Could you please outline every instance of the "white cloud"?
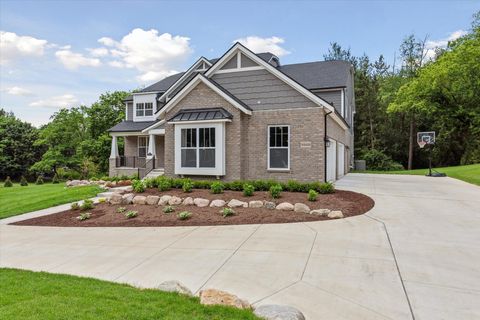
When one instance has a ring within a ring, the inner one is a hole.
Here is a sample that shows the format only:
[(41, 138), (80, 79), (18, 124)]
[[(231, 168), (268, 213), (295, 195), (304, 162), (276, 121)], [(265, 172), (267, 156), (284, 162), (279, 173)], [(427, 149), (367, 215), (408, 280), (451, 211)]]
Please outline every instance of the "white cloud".
[(280, 57), (286, 55), (291, 53), (280, 46), (286, 41), (284, 39), (279, 37), (273, 36), (269, 38), (263, 38), (256, 36), (248, 36), (248, 37), (237, 39), (232, 43), (239, 42), (251, 50), (256, 53), (269, 52), (274, 54)]
[(34, 94), (30, 90), (16, 86), (15, 86), (7, 88), (1, 90), (5, 92), (5, 93), (16, 96), (33, 96)]
[(9, 62), (20, 56), (41, 56), (44, 54), (44, 50), (47, 45), (47, 41), (28, 36), (20, 36), (12, 32), (0, 31), (0, 64), (4, 65)]
[(97, 57), (101, 57), (108, 56), (109, 52), (108, 49), (104, 47), (99, 47), (101, 48), (95, 48), (87, 49), (90, 53), (92, 56)]
[(168, 33), (159, 34), (156, 29), (146, 30), (136, 28), (119, 41), (106, 37), (100, 38), (98, 42), (110, 48), (109, 53), (114, 60), (108, 64), (118, 68), (134, 68), (141, 72), (137, 79), (143, 82), (150, 82), (161, 79), (177, 71), (192, 52), (188, 37), (178, 36), (173, 36)]
[(82, 66), (97, 67), (101, 65), (101, 61), (96, 58), (89, 58), (79, 53), (72, 52), (72, 51), (67, 49), (65, 50), (60, 50), (55, 52), (55, 55), (66, 68), (71, 70), (75, 70)]
[(56, 109), (61, 108), (65, 108), (75, 106), (79, 102), (78, 100), (74, 95), (70, 94), (63, 94), (65, 95), (51, 97), (49, 98), (36, 101), (29, 104), (29, 106), (34, 107), (54, 108)]
[(463, 30), (458, 30), (449, 34), (449, 36), (445, 38), (437, 40), (430, 40), (425, 43), (425, 54), (428, 59), (431, 59), (435, 57), (435, 50), (438, 48), (446, 48), (449, 42), (457, 39), (467, 34), (467, 32)]

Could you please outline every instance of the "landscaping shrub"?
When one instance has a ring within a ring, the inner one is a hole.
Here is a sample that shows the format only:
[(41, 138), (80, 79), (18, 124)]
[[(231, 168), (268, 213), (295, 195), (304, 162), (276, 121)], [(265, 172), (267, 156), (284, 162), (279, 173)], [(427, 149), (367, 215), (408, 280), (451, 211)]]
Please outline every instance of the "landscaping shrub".
[(137, 216), (138, 212), (136, 211), (130, 211), (132, 210), (128, 211), (123, 215), (128, 219), (133, 218)]
[(246, 196), (253, 196), (255, 189), (255, 187), (251, 184), (245, 183), (243, 186), (243, 195)]
[(223, 183), (216, 181), (212, 183), (210, 188), (212, 193), (215, 194), (219, 194), (223, 193), (225, 187)]
[(77, 216), (77, 219), (81, 221), (83, 221), (89, 219), (91, 217), (91, 213), (81, 213), (80, 216)]
[(23, 176), (21, 176), (20, 185), (21, 186), (28, 186), (28, 183), (25, 177)]
[(119, 213), (124, 213), (127, 209), (124, 207), (120, 207), (115, 210)]
[(193, 181), (194, 188), (199, 189), (210, 189), (212, 182), (213, 181), (201, 180), (197, 180)]
[(72, 203), (71, 205), (71, 209), (74, 210), (78, 210), (80, 208), (79, 204), (75, 202), (76, 203)]
[(301, 183), (298, 182), (293, 180), (289, 180), (286, 184), (286, 190), (292, 192), (300, 192), (300, 190), (303, 190)]
[(308, 198), (307, 196), (308, 201), (316, 201), (318, 196), (318, 192), (314, 191), (316, 190), (310, 189), (308, 193)]
[(168, 178), (162, 177), (158, 180), (158, 187), (159, 191), (167, 191), (171, 189), (171, 182)]
[(180, 212), (177, 216), (179, 220), (186, 220), (190, 218), (192, 214), (190, 212), (186, 211), (181, 211), (183, 212)]
[(42, 176), (38, 176), (35, 183), (37, 185), (43, 185), (44, 183)]
[(366, 150), (361, 153), (361, 158), (366, 161), (366, 166), (368, 170), (390, 171), (395, 170), (404, 170), (403, 166), (391, 159), (392, 158), (381, 151), (376, 149), (372, 149), (370, 150)]
[(85, 199), (81, 205), (80, 204), (80, 208), (83, 212), (84, 211), (94, 208), (93, 201), (89, 199)]
[(146, 188), (154, 188), (158, 187), (158, 184), (156, 178), (149, 178), (144, 180), (144, 184)]
[(53, 184), (57, 184), (59, 183), (59, 179), (57, 174), (56, 173), (53, 177), (52, 182)]
[(167, 214), (174, 212), (174, 210), (175, 210), (173, 206), (168, 205), (164, 207), (162, 211)]
[(4, 183), (4, 187), (13, 187), (13, 184), (11, 180), (10, 176), (7, 176), (7, 177)]
[(143, 193), (145, 190), (145, 186), (143, 182), (144, 181), (138, 180), (133, 180), (132, 185), (134, 192), (139, 193)]
[(189, 180), (186, 180), (183, 184), (182, 186), (182, 190), (186, 193), (188, 193), (192, 192), (193, 187), (193, 183)]
[(270, 188), (274, 185), (278, 185), (278, 182), (277, 182), (273, 180), (256, 180), (252, 182), (255, 188), (255, 190), (262, 191), (269, 191)]
[(233, 209), (226, 207), (221, 210), (221, 213), (224, 218), (225, 218), (229, 216), (231, 216), (235, 214), (235, 211)]
[(335, 192), (335, 188), (333, 184), (330, 182), (327, 182), (320, 184), (318, 192), (321, 194), (328, 194), (333, 193)]
[(238, 191), (242, 191), (245, 183), (246, 182), (238, 180), (236, 181), (230, 182), (229, 187), (225, 187), (225, 189), (229, 190)]
[(279, 184), (275, 184), (277, 185), (272, 185), (269, 190), (271, 196), (275, 199), (280, 198), (281, 191), (283, 190), (281, 185)]

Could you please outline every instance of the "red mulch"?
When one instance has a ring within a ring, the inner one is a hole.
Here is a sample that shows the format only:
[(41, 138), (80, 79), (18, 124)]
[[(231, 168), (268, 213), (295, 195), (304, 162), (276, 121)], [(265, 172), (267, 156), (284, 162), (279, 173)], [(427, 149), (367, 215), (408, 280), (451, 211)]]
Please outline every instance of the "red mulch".
[[(329, 220), (329, 218), (325, 217), (288, 211), (273, 210), (264, 208), (235, 208), (236, 215), (224, 218), (220, 213), (221, 208), (215, 208), (177, 205), (173, 213), (168, 214), (162, 213), (162, 206), (140, 205), (112, 205), (104, 203), (96, 205), (94, 209), (87, 211), (91, 213), (91, 219), (80, 221), (75, 218), (80, 215), (81, 211), (75, 210), (69, 210), (54, 214), (13, 223), (13, 224), (20, 225), (79, 227), (121, 227), (184, 226), (247, 224), (282, 223)], [(222, 194), (211, 194), (209, 190), (196, 189), (191, 193), (185, 193), (177, 188), (162, 193), (155, 189), (149, 189), (141, 195), (174, 195), (183, 198), (187, 197), (225, 200), (236, 199), (243, 201), (260, 200), (272, 201), (277, 203), (286, 202), (295, 203), (299, 202), (307, 204), (311, 209), (317, 209), (324, 208), (332, 210), (341, 210), (346, 218), (365, 213), (374, 206), (374, 201), (366, 195), (349, 191), (337, 190), (334, 194), (319, 195), (317, 201), (313, 202), (307, 201), (307, 193), (282, 192), (280, 199), (272, 200), (268, 192), (257, 192), (251, 197), (244, 197), (241, 191), (226, 191)], [(125, 218), (123, 214), (116, 212), (117, 208), (122, 206), (130, 210), (138, 211), (137, 217), (129, 219)], [(176, 214), (182, 211), (188, 211), (193, 214), (189, 220), (179, 220)]]

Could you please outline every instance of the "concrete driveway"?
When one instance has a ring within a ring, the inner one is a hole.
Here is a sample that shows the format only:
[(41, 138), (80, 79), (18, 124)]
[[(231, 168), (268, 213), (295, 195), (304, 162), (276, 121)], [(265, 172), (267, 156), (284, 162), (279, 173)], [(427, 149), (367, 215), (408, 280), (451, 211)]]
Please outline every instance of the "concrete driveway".
[(0, 220), (0, 266), (78, 275), (128, 283), (143, 287), (154, 287), (165, 280), (179, 280), (196, 293), (203, 288), (217, 288), (231, 292), (257, 305), (275, 303), (295, 306), (304, 312), (308, 319), (480, 319), (480, 188), (454, 179), (415, 176), (350, 174), (337, 182), (337, 188), (362, 192), (372, 197), (376, 203), (375, 208), (366, 215), (340, 220), (290, 224), (168, 228), (70, 228), (10, 226), (5, 224), (18, 218)]

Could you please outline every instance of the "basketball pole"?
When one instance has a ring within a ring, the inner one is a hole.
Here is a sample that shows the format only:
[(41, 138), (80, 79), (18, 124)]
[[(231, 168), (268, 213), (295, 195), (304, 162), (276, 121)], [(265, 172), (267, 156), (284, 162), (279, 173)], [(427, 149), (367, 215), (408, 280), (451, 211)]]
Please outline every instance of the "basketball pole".
[(430, 145), (428, 145), (429, 151), (429, 172), (428, 176), (432, 176), (432, 151), (433, 145), (428, 144)]

